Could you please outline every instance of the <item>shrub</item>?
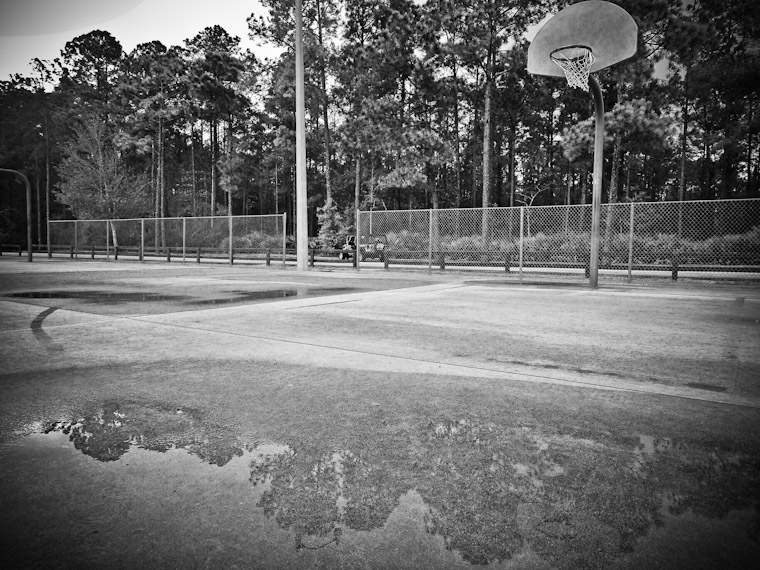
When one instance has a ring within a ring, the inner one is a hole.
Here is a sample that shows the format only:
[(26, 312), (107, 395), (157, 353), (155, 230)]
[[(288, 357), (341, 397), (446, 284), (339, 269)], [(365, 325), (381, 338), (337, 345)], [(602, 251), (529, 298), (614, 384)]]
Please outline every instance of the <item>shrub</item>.
[[(252, 248), (277, 249), (282, 247), (282, 237), (268, 234), (262, 232), (254, 231), (245, 235), (239, 236), (233, 236), (233, 248)], [(225, 237), (220, 243), (219, 248), (224, 249), (229, 249), (229, 237)]]
[(416, 251), (427, 250), (429, 246), (429, 242), (427, 233), (417, 232), (412, 232), (407, 230), (403, 230), (398, 232), (389, 232), (386, 236), (388, 242), (389, 248), (396, 250)]
[[(647, 235), (635, 234), (633, 244), (633, 263), (669, 265), (677, 257), (681, 263), (722, 264), (733, 265), (760, 264), (760, 226), (756, 226), (746, 233), (711, 237), (705, 240), (695, 241), (684, 239), (679, 240), (676, 234), (662, 233)], [(523, 254), (526, 261), (567, 261), (582, 262), (587, 260), (590, 250), (590, 234), (586, 232), (570, 232), (550, 234), (540, 232), (523, 238)], [(455, 236), (442, 235), (436, 248), (446, 252), (448, 257), (464, 260), (479, 261), (486, 255), (502, 257), (508, 255), (518, 256), (519, 242), (508, 239), (493, 239), (485, 243), (480, 235)], [(626, 232), (609, 234), (600, 246), (605, 263), (624, 264), (628, 263), (630, 235)], [(389, 244), (398, 251), (427, 251), (429, 246), (427, 232), (411, 232), (407, 230), (388, 234)]]

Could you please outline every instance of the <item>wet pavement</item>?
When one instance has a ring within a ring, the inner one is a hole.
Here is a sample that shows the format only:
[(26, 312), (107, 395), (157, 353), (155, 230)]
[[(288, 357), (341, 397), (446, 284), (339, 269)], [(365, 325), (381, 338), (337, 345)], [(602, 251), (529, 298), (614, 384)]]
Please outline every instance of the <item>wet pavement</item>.
[(573, 286), (547, 290), (445, 276), (291, 272), (230, 268), (122, 270), (112, 264), (67, 264), (73, 270), (3, 272), (0, 261), (0, 519), (2, 568), (472, 568), (751, 568), (760, 555), (760, 460), (757, 362), (759, 295), (753, 289), (664, 291), (619, 286), (594, 293)]

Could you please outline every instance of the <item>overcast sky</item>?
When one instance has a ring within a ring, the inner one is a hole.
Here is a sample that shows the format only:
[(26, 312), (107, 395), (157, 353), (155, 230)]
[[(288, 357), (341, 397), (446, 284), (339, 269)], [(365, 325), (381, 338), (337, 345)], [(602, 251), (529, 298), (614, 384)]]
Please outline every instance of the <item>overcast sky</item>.
[(141, 43), (157, 40), (168, 46), (181, 44), (208, 26), (219, 25), (232, 35), (240, 36), (242, 48), (249, 48), (262, 58), (272, 53), (259, 47), (248, 39), (247, 17), (253, 12), (262, 13), (259, 0), (0, 0), (0, 80), (7, 80), (12, 73), (32, 74), (29, 62), (35, 58), (51, 60), (59, 56), (67, 41), (97, 29), (108, 31), (120, 42), (126, 53)]

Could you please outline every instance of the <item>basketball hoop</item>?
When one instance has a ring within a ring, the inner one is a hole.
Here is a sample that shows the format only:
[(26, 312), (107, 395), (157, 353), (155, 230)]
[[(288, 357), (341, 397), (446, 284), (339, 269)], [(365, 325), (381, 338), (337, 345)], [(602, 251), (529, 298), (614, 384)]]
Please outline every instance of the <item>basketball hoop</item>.
[(588, 92), (589, 88), (588, 79), (591, 67), (595, 60), (591, 49), (585, 46), (576, 45), (557, 49), (551, 52), (550, 57), (553, 62), (561, 68), (565, 75), (570, 87), (579, 88)]
[(527, 58), (527, 71), (532, 74), (554, 77), (565, 77), (570, 87), (579, 88), (592, 93), (594, 101), (595, 122), (589, 280), (592, 289), (598, 287), (601, 205), (604, 140), (604, 104), (602, 91), (598, 81), (591, 75), (635, 56), (637, 52), (638, 26), (632, 16), (616, 3), (600, 0), (584, 0), (569, 5), (550, 18), (535, 35), (528, 49)]

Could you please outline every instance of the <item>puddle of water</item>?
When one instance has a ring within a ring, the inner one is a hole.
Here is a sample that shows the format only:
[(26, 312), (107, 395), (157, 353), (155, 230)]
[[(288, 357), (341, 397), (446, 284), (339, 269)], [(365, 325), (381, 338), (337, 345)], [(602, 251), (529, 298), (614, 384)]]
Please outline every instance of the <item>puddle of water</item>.
[[(425, 522), (431, 511), (417, 491), (410, 490), (396, 498), (381, 522), (368, 531), (355, 524), (356, 469), (371, 470), (349, 451), (335, 451), (318, 459), (306, 472), (291, 471), (298, 454), (287, 445), (265, 444), (248, 447), (227, 462), (214, 464), (188, 447), (173, 446), (159, 452), (146, 446), (145, 439), (133, 437), (120, 443), (128, 444), (126, 450), (102, 455), (102, 445), (81, 445), (81, 440), (103, 438), (89, 421), (57, 422), (47, 433), (31, 435), (0, 453), (7, 476), (0, 481), (4, 517), (9, 539), (18, 545), (10, 560), (11, 567), (48, 566), (111, 567), (116, 559), (120, 568), (167, 567), (248, 567), (287, 568), (342, 567), (445, 568), (471, 568), (457, 552), (447, 549), (442, 536), (429, 533)], [(90, 418), (103, 429), (118, 430), (128, 423), (128, 414), (111, 410)]]
[[(750, 458), (746, 455), (741, 453), (722, 451), (716, 449), (708, 450), (695, 448), (684, 443), (674, 441), (670, 438), (657, 438), (647, 435), (639, 435), (639, 442), (632, 450), (632, 459), (628, 467), (638, 478), (647, 478), (649, 469), (659, 456), (664, 457), (676, 462), (681, 468), (692, 468), (697, 467), (702, 474), (708, 477), (710, 473), (717, 475), (725, 474), (729, 469), (742, 467), (750, 464)], [(677, 508), (680, 501), (672, 497), (676, 496), (672, 494), (665, 497), (666, 506)]]
[(75, 299), (90, 303), (113, 305), (125, 303), (150, 302), (182, 302), (187, 305), (218, 305), (273, 300), (292, 297), (313, 297), (343, 294), (358, 291), (359, 289), (347, 287), (329, 288), (319, 288), (299, 287), (301, 288), (277, 289), (250, 291), (237, 290), (229, 292), (234, 296), (214, 298), (195, 298), (185, 295), (172, 295), (148, 292), (119, 292), (91, 290), (76, 290), (31, 291), (8, 294), (9, 297), (25, 299)]
[(283, 298), (296, 297), (310, 297), (327, 296), (343, 294), (359, 291), (361, 289), (346, 287), (339, 288), (308, 288), (286, 289), (278, 289), (255, 291), (232, 291), (233, 297), (209, 299), (202, 299), (191, 301), (185, 304), (194, 305), (220, 305), (238, 303), (274, 300)]
[(237, 303), (249, 301), (257, 301), (293, 297), (299, 295), (299, 290), (293, 289), (275, 289), (277, 290), (253, 291), (246, 292), (240, 291), (235, 291), (235, 297), (208, 299), (200, 299), (191, 301), (186, 304), (192, 305), (219, 305)]
[(89, 303), (112, 304), (116, 304), (132, 302), (182, 301), (190, 298), (186, 296), (170, 295), (147, 292), (123, 292), (101, 291), (80, 291), (55, 290), (53, 291), (36, 291), (13, 293), (5, 296), (16, 298), (31, 299), (77, 299)]
[(716, 392), (725, 392), (727, 387), (703, 383), (687, 383), (686, 386), (694, 388), (699, 389)]
[[(667, 438), (640, 436), (633, 450), (633, 471), (651, 479), (652, 487), (609, 467), (604, 448), (592, 441), (544, 434), (529, 426), (507, 427), (473, 418), (432, 420), (419, 428), (417, 443), (409, 448), (409, 463), (375, 459), (369, 450), (295, 448), (282, 444), (244, 443), (223, 427), (212, 425), (196, 410), (112, 400), (73, 419), (48, 424), (43, 431), (0, 449), (4, 475), (0, 480), (0, 505), (11, 540), (20, 544), (18, 567), (78, 564), (83, 567), (105, 567), (117, 560), (122, 568), (165, 567), (226, 567), (305, 568), (325, 567), (462, 568), (485, 564), (492, 568), (609, 567), (623, 551), (624, 530), (639, 523), (643, 530), (626, 538), (631, 549), (653, 525), (661, 490), (693, 496), (700, 483), (683, 477), (659, 489), (655, 478), (658, 455), (700, 468), (705, 464), (718, 475), (753, 459), (682, 445)], [(656, 498), (650, 502), (633, 498), (611, 516), (609, 505), (620, 505), (620, 495), (645, 489)]]

